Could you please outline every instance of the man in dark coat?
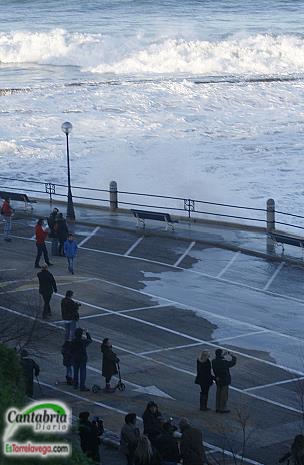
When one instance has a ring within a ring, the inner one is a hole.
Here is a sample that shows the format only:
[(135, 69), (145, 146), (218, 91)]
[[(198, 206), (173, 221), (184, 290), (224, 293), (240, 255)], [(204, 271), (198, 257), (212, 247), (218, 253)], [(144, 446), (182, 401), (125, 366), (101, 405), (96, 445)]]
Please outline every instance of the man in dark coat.
[(149, 439), (152, 445), (155, 446), (157, 439), (162, 432), (163, 418), (161, 413), (158, 409), (158, 405), (153, 401), (149, 401), (145, 410), (142, 416), (144, 425), (144, 433)]
[(41, 271), (37, 273), (37, 275), (39, 282), (39, 293), (42, 295), (44, 302), (43, 318), (45, 319), (51, 315), (50, 301), (52, 296), (53, 292), (57, 293), (57, 287), (55, 279), (53, 275), (48, 270), (48, 265), (44, 264)]
[(71, 349), (73, 365), (74, 377), (74, 389), (78, 389), (79, 379), (80, 376), (80, 391), (89, 391), (90, 389), (85, 386), (86, 376), (87, 350), (86, 350), (88, 345), (92, 343), (92, 339), (89, 333), (86, 330), (86, 339), (82, 338), (84, 329), (78, 328), (75, 331), (75, 336), (72, 342)]
[(115, 388), (111, 388), (110, 382), (112, 376), (118, 373), (117, 367), (117, 363), (119, 363), (119, 359), (113, 351), (111, 342), (109, 338), (105, 338), (101, 346), (101, 351), (103, 355), (102, 364), (102, 374), (105, 378), (106, 383), (105, 392), (111, 393), (115, 392)]
[[(231, 382), (230, 368), (234, 366), (237, 360), (236, 357), (228, 352), (225, 352), (220, 348), (215, 351), (216, 358), (212, 360), (212, 366), (215, 377), (217, 387), (216, 398), (216, 413), (228, 413), (230, 412), (227, 408), (229, 386)], [(231, 356), (231, 360), (225, 360), (225, 355)]]
[(173, 434), (176, 429), (170, 422), (166, 422), (163, 424), (163, 428), (162, 432), (156, 440), (155, 445), (157, 451), (161, 460), (161, 464), (164, 463), (172, 465), (177, 465), (180, 461), (180, 454), (177, 439), (173, 437)]
[(56, 229), (55, 231), (56, 218), (59, 212), (58, 208), (55, 207), (47, 220), (49, 228), (49, 236), (52, 240), (52, 245), (51, 252), (53, 256), (59, 255), (58, 254), (58, 239)]
[(57, 234), (58, 239), (59, 243), (59, 247), (58, 252), (59, 256), (64, 256), (64, 249), (63, 251), (64, 246), (64, 242), (67, 240), (69, 233), (66, 221), (64, 218), (62, 213), (59, 213), (56, 218), (56, 223), (54, 228)]
[(182, 434), (180, 442), (180, 450), (183, 461), (183, 465), (202, 465), (207, 463), (206, 455), (204, 450), (202, 434), (200, 430), (191, 426), (187, 418), (182, 418), (179, 423), (179, 427)]
[(85, 455), (90, 458), (94, 462), (100, 464), (100, 460), (99, 445), (100, 445), (99, 432), (95, 422), (89, 421), (89, 412), (81, 412), (79, 415), (79, 423), (78, 427), (79, 431), (80, 441), (81, 448)]
[(79, 320), (79, 315), (78, 310), (81, 304), (76, 302), (72, 299), (73, 295), (73, 291), (69, 290), (66, 293), (66, 297), (62, 299), (61, 304), (62, 320), (64, 320), (65, 330), (65, 341), (73, 339), (76, 328), (77, 321)]
[(23, 375), (25, 383), (25, 391), (28, 397), (33, 397), (33, 378), (35, 374), (36, 378), (39, 374), (40, 370), (39, 366), (33, 359), (29, 358), (29, 354), (28, 354), (27, 350), (23, 349), (21, 352), (21, 361), (20, 361), (23, 373)]

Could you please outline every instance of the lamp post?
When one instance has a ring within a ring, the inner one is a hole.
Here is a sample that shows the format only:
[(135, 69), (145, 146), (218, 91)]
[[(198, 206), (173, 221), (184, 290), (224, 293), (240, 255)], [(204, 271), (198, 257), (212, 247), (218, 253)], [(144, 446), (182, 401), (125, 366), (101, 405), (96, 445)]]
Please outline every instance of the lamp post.
[(75, 220), (75, 213), (73, 203), (72, 193), (71, 188), (70, 173), (70, 169), (69, 148), (69, 134), (72, 130), (72, 124), (69, 122), (64, 122), (61, 127), (62, 131), (65, 133), (66, 137), (66, 142), (67, 160), (68, 182), (68, 192), (67, 213), (67, 219), (73, 221)]

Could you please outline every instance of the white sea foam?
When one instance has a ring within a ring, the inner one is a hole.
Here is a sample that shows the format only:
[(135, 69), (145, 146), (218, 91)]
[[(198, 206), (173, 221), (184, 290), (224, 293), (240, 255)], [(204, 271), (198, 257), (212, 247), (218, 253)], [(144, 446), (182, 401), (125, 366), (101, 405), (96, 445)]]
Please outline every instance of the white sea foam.
[(259, 34), (252, 36), (233, 36), (228, 39), (220, 41), (186, 40), (182, 38), (155, 38), (148, 43), (143, 43), (142, 38), (138, 36), (121, 44), (118, 38), (113, 38), (99, 34), (79, 33), (70, 33), (62, 29), (56, 29), (46, 32), (30, 32), (20, 31), (0, 34), (0, 63), (33, 63), (57, 65), (74, 65), (95, 73), (136, 74), (173, 74), (184, 73), (196, 75), (259, 74), (267, 75), (286, 73), (304, 73), (304, 38), (294, 35), (279, 35)]

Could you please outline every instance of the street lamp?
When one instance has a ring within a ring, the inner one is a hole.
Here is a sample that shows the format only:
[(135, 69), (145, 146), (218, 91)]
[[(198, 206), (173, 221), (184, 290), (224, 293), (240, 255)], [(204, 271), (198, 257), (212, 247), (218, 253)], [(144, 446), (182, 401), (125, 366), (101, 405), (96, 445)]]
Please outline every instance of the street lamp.
[(75, 213), (73, 203), (72, 193), (71, 188), (70, 173), (70, 169), (69, 148), (69, 142), (68, 138), (69, 134), (72, 130), (72, 124), (69, 122), (64, 122), (61, 127), (62, 130), (66, 135), (67, 159), (68, 181), (68, 193), (67, 214), (67, 219), (70, 220), (74, 221), (75, 219)]

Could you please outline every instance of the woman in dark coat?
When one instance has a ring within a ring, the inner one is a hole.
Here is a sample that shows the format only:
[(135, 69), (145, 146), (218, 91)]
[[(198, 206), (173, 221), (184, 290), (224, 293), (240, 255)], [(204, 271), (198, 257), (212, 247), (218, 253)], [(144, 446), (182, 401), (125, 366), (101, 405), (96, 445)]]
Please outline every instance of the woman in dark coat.
[(118, 373), (117, 367), (117, 363), (119, 363), (119, 359), (113, 351), (111, 342), (109, 338), (105, 338), (101, 346), (101, 351), (103, 355), (102, 366), (102, 376), (104, 376), (106, 381), (106, 385), (105, 390), (107, 392), (115, 392), (115, 388), (111, 388), (110, 382), (112, 376)]
[(149, 401), (145, 410), (142, 416), (144, 425), (144, 433), (149, 439), (153, 446), (155, 447), (156, 441), (161, 433), (162, 433), (163, 419), (162, 415), (158, 409), (158, 405), (153, 401)]
[(56, 217), (56, 222), (54, 228), (55, 232), (56, 232), (59, 243), (59, 247), (58, 252), (59, 256), (64, 256), (63, 247), (64, 247), (64, 243), (68, 238), (68, 233), (69, 235), (67, 224), (65, 219), (64, 218), (62, 213), (59, 213)]
[(286, 453), (283, 457), (279, 459), (279, 463), (284, 463), (282, 462), (288, 461), (287, 463), (291, 465), (304, 465), (304, 437), (302, 434), (298, 434), (300, 435), (295, 436), (290, 452)]
[(211, 353), (207, 350), (203, 350), (197, 360), (197, 375), (195, 379), (195, 384), (199, 384), (201, 388), (200, 397), (200, 410), (205, 411), (209, 410), (207, 407), (209, 390), (211, 385), (213, 384), (213, 377), (211, 371), (211, 363), (209, 359)]

